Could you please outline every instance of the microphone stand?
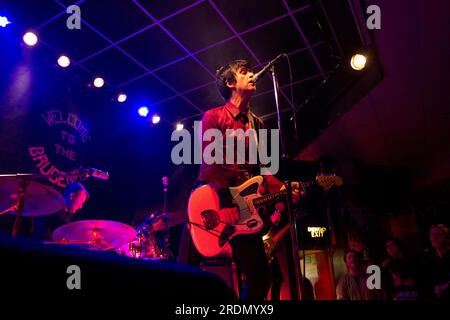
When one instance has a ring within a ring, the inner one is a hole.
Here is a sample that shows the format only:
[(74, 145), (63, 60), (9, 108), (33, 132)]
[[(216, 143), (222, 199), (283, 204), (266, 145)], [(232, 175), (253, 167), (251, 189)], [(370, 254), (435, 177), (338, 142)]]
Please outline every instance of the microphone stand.
[(289, 157), (287, 153), (286, 146), (285, 133), (281, 119), (281, 115), (279, 103), (279, 90), (278, 79), (273, 65), (270, 70), (271, 70), (277, 114), (277, 118), (278, 128), (280, 132), (281, 158), (281, 162), (282, 178), (286, 188), (287, 196), (287, 209), (290, 227), (290, 233), (292, 245), (292, 252), (294, 264), (296, 290), (296, 296), (293, 300), (301, 300), (303, 295), (302, 284), (302, 276), (300, 266), (299, 249), (299, 245), (296, 221), (292, 205), (292, 191), (291, 182), (287, 177), (287, 172)]

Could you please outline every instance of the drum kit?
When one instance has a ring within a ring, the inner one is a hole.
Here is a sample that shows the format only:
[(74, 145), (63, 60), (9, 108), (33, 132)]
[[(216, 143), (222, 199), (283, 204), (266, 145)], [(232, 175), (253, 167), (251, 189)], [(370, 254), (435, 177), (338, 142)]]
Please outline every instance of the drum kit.
[[(45, 244), (53, 244), (77, 246), (96, 251), (114, 251), (119, 255), (132, 258), (150, 260), (169, 259), (170, 251), (167, 245), (163, 245), (159, 245), (156, 232), (161, 231), (165, 236), (165, 244), (168, 242), (169, 229), (184, 222), (186, 215), (183, 211), (163, 213), (153, 212), (144, 222), (134, 228), (124, 223), (107, 220), (82, 220), (65, 224), (53, 231), (51, 241), (44, 241)], [(36, 217), (54, 214), (64, 209), (65, 205), (63, 196), (58, 192), (49, 186), (29, 179), (22, 179), (8, 175), (0, 175), (0, 217), (6, 213), (16, 215), (15, 227), (19, 216)]]

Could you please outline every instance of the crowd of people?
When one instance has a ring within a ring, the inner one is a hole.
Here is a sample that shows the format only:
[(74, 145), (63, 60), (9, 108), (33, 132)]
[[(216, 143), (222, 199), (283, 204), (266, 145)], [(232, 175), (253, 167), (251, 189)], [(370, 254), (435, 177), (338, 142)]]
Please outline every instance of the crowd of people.
[(368, 269), (372, 265), (377, 265), (377, 261), (374, 261), (365, 242), (360, 239), (353, 238), (349, 240), (349, 249), (345, 252), (344, 261), (348, 272), (337, 281), (336, 296), (338, 300), (438, 300), (448, 301), (450, 297), (449, 292), (450, 270), (450, 239), (447, 227), (442, 224), (433, 224), (429, 230), (429, 241), (432, 249), (419, 255), (409, 254), (405, 244), (398, 238), (393, 237), (385, 240), (385, 251), (386, 257), (380, 265), (381, 274), (380, 285), (377, 289), (368, 285), (368, 281), (372, 274)]

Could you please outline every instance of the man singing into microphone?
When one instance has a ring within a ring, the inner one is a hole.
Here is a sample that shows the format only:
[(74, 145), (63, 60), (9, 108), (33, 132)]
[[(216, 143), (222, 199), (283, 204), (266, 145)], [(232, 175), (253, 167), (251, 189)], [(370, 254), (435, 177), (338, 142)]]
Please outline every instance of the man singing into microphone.
[[(207, 130), (212, 128), (219, 129), (222, 133), (225, 142), (225, 134), (227, 129), (255, 129), (257, 133), (259, 129), (264, 128), (263, 122), (254, 114), (250, 110), (250, 100), (256, 89), (253, 72), (247, 60), (235, 60), (221, 67), (217, 72), (217, 86), (220, 93), (226, 102), (225, 105), (207, 111), (202, 120), (202, 134)], [(246, 235), (239, 235), (233, 238), (230, 242), (235, 257), (246, 279), (246, 285), (244, 285), (244, 292), (240, 295), (244, 299), (265, 299), (271, 284), (269, 264), (266, 257), (261, 233)], [(200, 168), (199, 181), (210, 184), (218, 193), (220, 201), (220, 220), (230, 224), (235, 224), (239, 218), (239, 212), (232, 200), (228, 187), (237, 186), (254, 176), (260, 174), (260, 166), (256, 164), (250, 164), (247, 156), (244, 164), (232, 163), (234, 164), (207, 164), (203, 162)], [(264, 176), (264, 189), (269, 192), (277, 192), (283, 184), (272, 176)], [(262, 219), (268, 224), (275, 223), (276, 217), (266, 217), (262, 215)], [(296, 203), (299, 198), (299, 190), (294, 188), (293, 197)], [(236, 139), (245, 139), (246, 155), (248, 155), (248, 136)], [(203, 142), (203, 150), (209, 143)], [(227, 147), (224, 142), (224, 155)]]

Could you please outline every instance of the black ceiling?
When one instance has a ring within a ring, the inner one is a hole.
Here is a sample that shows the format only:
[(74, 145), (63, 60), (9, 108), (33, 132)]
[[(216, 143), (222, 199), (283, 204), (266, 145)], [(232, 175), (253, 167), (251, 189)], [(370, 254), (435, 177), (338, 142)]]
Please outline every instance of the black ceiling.
[[(76, 3), (81, 8), (81, 30), (70, 30), (65, 26), (68, 15), (64, 10), (74, 1), (64, 0), (16, 1), (8, 0), (1, 7), (12, 14), (23, 29), (34, 29), (39, 35), (41, 44), (51, 49), (55, 54), (64, 53), (74, 61), (70, 67), (91, 76), (102, 75), (108, 84), (102, 91), (111, 96), (120, 91), (127, 93), (129, 99), (126, 103), (131, 109), (145, 103), (169, 122), (198, 118), (204, 111), (221, 103), (221, 99), (214, 85), (214, 73), (219, 66), (233, 59), (242, 58), (248, 59), (256, 68), (281, 53), (288, 53), (293, 70), (294, 104), (299, 105), (327, 76), (335, 67), (337, 63), (333, 56), (337, 41), (324, 32), (334, 28), (326, 18), (334, 12), (326, 12), (324, 4), (329, 1), (286, 0), (274, 1), (246, 0), (169, 0), (116, 0), (112, 1), (82, 0)], [(271, 78), (266, 77), (259, 83), (253, 104), (255, 113), (262, 116), (271, 114), (274, 110)], [(291, 103), (288, 70), (284, 62), (280, 65), (281, 108), (289, 108)], [(325, 19), (319, 23), (319, 15)], [(344, 6), (348, 1), (339, 1)]]

